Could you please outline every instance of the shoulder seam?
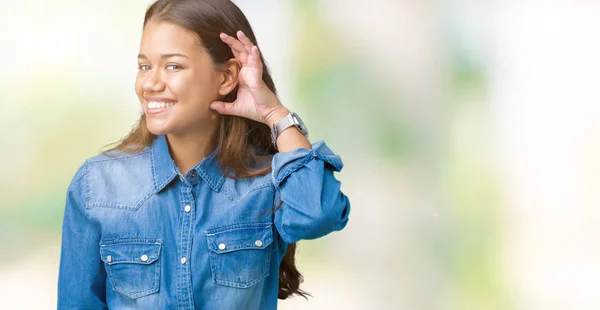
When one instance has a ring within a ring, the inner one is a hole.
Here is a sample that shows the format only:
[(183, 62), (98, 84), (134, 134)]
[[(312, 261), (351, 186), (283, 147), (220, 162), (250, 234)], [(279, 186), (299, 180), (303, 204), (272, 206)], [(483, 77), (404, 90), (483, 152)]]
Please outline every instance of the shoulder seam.
[(84, 183), (85, 185), (83, 199), (84, 197), (84, 209), (86, 210), (88, 209), (89, 199), (90, 190), (89, 181), (89, 163), (86, 161), (84, 164), (83, 169), (85, 169), (83, 172)]
[(255, 186), (249, 189), (245, 195), (247, 195), (253, 192), (267, 187), (272, 186), (272, 182), (271, 181), (269, 177), (268, 180)]
[[(94, 158), (96, 157), (91, 158), (86, 162), (90, 163), (94, 163), (107, 161), (120, 160), (128, 159), (148, 154), (149, 150), (147, 148), (146, 150), (133, 154), (125, 154), (121, 156), (116, 157), (102, 158)], [(106, 153), (102, 153), (98, 155), (103, 155), (108, 156), (110, 155), (106, 155)]]

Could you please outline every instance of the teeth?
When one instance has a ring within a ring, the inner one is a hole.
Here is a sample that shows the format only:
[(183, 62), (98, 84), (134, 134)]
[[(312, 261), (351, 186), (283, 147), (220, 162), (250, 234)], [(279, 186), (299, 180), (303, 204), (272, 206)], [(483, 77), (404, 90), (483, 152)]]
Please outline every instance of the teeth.
[(167, 108), (172, 106), (176, 103), (174, 102), (148, 102), (147, 104), (149, 109)]

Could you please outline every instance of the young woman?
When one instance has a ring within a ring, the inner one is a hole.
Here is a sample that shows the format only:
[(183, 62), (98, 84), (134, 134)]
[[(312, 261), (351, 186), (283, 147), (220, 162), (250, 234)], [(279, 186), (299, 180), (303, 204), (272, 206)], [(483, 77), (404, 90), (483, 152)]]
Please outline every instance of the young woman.
[(242, 12), (230, 0), (158, 0), (146, 12), (138, 62), (139, 66), (135, 87), (143, 112), (137, 126), (114, 148), (88, 160), (77, 171), (68, 190), (64, 220), (58, 292), (58, 309), (277, 309), (277, 298), (284, 299), (293, 294), (306, 295), (299, 287), (302, 278), (294, 264), (295, 243), (302, 239), (315, 239), (345, 227), (351, 207), (333, 173), (342, 169), (342, 161), (322, 142), (311, 144), (307, 138), (307, 130), (298, 116), (287, 109), (278, 99), (273, 81), (260, 54), (252, 29)]

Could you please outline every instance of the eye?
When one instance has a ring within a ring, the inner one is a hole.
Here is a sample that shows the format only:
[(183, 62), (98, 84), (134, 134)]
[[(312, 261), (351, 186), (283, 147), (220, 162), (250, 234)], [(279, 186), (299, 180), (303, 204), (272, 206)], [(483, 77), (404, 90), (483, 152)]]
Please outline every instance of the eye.
[(181, 69), (181, 67), (177, 65), (168, 65), (167, 68), (173, 68), (169, 70), (173, 71), (176, 71), (180, 69)]
[(144, 71), (150, 70), (150, 67), (147, 65), (139, 65), (138, 68), (139, 70)]

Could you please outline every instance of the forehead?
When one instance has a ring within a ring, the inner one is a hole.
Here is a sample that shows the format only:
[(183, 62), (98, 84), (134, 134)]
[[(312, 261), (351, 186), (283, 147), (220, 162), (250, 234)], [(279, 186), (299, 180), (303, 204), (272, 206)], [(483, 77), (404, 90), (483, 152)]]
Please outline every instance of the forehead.
[(195, 33), (172, 23), (166, 22), (158, 22), (151, 20), (146, 25), (143, 31), (140, 49), (142, 53), (151, 53), (152, 51), (165, 52), (173, 52), (175, 51), (186, 52), (190, 54), (195, 51), (200, 53), (202, 50), (202, 46), (199, 39)]

